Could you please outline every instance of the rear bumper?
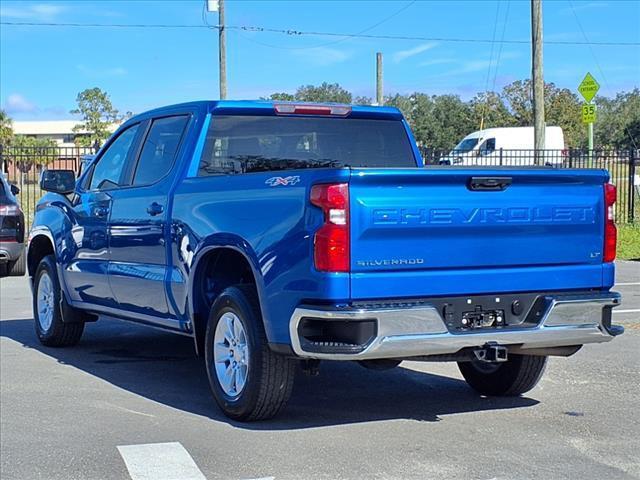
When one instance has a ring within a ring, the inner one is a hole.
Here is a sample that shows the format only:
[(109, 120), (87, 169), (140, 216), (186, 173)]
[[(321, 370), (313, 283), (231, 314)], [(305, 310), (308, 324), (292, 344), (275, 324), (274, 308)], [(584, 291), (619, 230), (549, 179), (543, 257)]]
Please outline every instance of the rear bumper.
[(20, 255), (24, 249), (24, 244), (17, 242), (0, 242), (0, 264), (6, 263), (9, 261), (13, 261), (19, 258)]
[[(481, 347), (490, 342), (508, 346), (517, 346), (519, 350), (572, 346), (609, 341), (622, 331), (611, 327), (611, 308), (620, 305), (620, 295), (615, 292), (580, 294), (555, 294), (549, 297), (548, 307), (537, 325), (524, 328), (480, 330), (462, 333), (450, 333), (438, 309), (428, 304), (372, 308), (332, 308), (301, 306), (295, 310), (290, 320), (290, 332), (293, 350), (298, 357), (337, 360), (354, 360), (411, 357), (454, 354), (465, 348)], [(375, 334), (363, 345), (351, 352), (322, 352), (306, 347), (298, 328), (302, 319), (312, 319), (349, 322), (375, 321)]]

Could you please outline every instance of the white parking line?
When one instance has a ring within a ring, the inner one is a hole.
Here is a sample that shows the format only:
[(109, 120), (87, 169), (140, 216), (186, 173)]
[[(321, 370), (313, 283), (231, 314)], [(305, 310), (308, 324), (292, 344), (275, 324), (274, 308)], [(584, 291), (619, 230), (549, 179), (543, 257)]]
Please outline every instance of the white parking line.
[(613, 286), (629, 286), (640, 285), (640, 282), (623, 282), (621, 283), (617, 283)]
[(178, 442), (145, 444), (122, 446), (117, 447), (123, 459), (132, 480), (207, 480), (185, 448)]
[(614, 308), (613, 313), (640, 313), (640, 309), (636, 309), (618, 310), (615, 309)]

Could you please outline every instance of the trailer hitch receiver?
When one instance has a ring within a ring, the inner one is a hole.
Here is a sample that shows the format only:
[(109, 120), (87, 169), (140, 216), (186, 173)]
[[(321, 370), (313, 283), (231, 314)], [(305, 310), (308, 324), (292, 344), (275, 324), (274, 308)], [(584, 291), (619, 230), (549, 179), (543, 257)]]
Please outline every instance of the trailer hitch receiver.
[(493, 344), (487, 344), (481, 348), (474, 350), (473, 352), (477, 360), (484, 362), (488, 362), (492, 363), (499, 362), (506, 362), (508, 359), (508, 351), (507, 347)]

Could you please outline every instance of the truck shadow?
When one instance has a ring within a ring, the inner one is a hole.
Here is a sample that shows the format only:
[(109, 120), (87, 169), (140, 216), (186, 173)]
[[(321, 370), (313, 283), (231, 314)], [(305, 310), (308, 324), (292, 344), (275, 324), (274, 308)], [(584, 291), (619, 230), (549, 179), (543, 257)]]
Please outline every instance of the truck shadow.
[(497, 398), (483, 398), (468, 388), (465, 382), (459, 379), (421, 372), (402, 367), (382, 372), (367, 370), (355, 363), (337, 362), (322, 363), (319, 377), (310, 377), (299, 372), (291, 399), (279, 417), (270, 421), (248, 424), (233, 422), (226, 418), (216, 406), (210, 393), (203, 361), (195, 356), (192, 339), (158, 331), (126, 322), (103, 320), (93, 324), (88, 324), (80, 344), (74, 348), (60, 349), (45, 347), (38, 342), (33, 331), (33, 319), (0, 321), (0, 335), (20, 343), (23, 347), (37, 350), (63, 364), (70, 365), (123, 389), (153, 401), (180, 410), (231, 424), (239, 428), (254, 430), (288, 430), (396, 419), (408, 419), (431, 422), (439, 421), (443, 416), (468, 412), (519, 408), (535, 406), (539, 401), (525, 397)]

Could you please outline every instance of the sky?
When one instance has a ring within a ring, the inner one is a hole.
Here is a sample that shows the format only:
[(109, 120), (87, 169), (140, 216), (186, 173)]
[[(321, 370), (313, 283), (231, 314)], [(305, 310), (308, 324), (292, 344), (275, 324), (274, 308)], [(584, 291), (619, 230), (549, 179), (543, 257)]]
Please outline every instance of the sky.
[[(530, 5), (528, 0), (500, 1), (256, 1), (226, 0), (226, 24), (230, 26), (254, 26), (285, 30), (421, 37), (413, 40), (335, 37), (227, 30), (228, 99), (254, 99), (276, 92), (294, 92), (299, 85), (337, 82), (355, 94), (375, 97), (375, 55), (379, 50), (384, 56), (384, 94), (420, 92), (431, 94), (453, 93), (467, 100), (483, 90), (498, 90), (512, 81), (530, 77), (530, 46), (526, 43), (499, 44), (498, 40), (530, 40)], [(17, 26), (2, 24), (0, 28), (0, 105), (14, 120), (47, 120), (71, 118), (76, 96), (84, 88), (99, 87), (109, 93), (116, 109), (137, 113), (166, 104), (218, 97), (218, 30), (205, 28), (138, 28), (46, 26)], [(204, 0), (162, 1), (0, 1), (1, 22), (132, 24), (175, 24), (192, 25), (217, 24), (217, 14), (204, 12)], [(609, 42), (640, 42), (640, 0), (543, 0), (544, 41)], [(546, 43), (544, 49), (544, 80), (574, 90), (589, 70), (602, 86), (599, 94), (608, 96), (640, 86), (640, 46), (563, 45)], [(450, 38), (496, 40), (492, 43), (445, 41)]]

